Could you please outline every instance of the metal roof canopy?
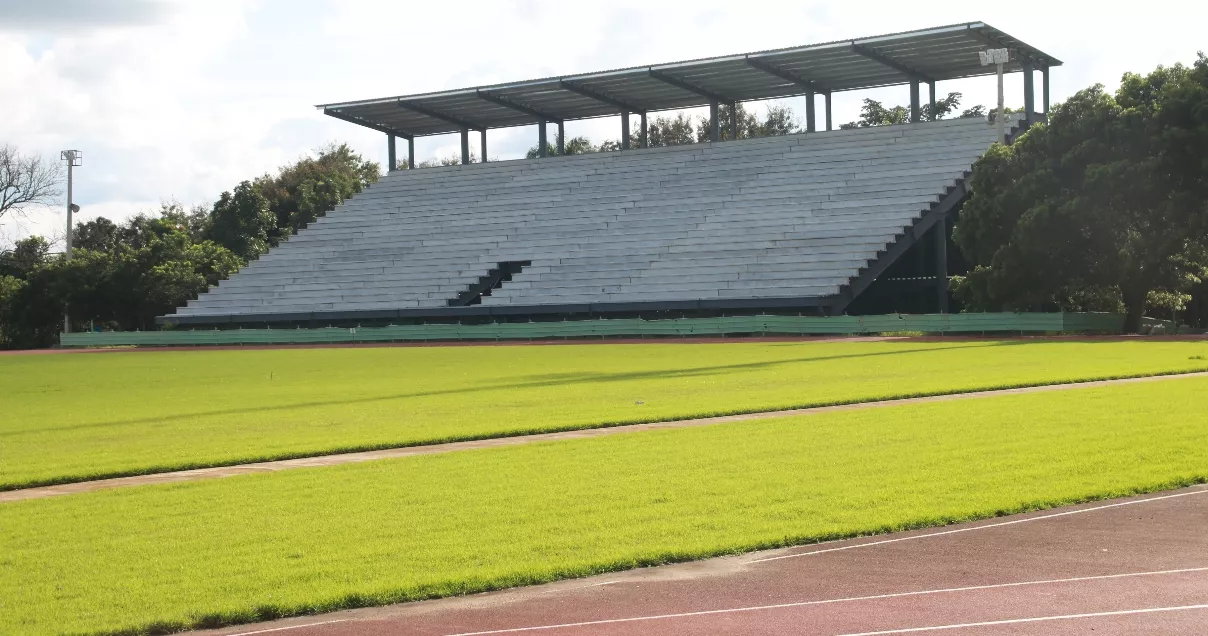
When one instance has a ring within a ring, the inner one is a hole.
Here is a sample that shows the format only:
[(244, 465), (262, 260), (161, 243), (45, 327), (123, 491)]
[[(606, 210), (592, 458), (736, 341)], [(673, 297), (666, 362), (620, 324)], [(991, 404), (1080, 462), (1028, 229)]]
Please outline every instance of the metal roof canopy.
[(715, 102), (728, 103), (946, 80), (994, 74), (995, 68), (982, 66), (977, 53), (988, 48), (1009, 48), (1014, 55), (1004, 71), (1043, 70), (1063, 62), (985, 23), (976, 22), (852, 40), (585, 74), (565, 76), (432, 93), (318, 105), (325, 114), (395, 136), (407, 138), (553, 122), (705, 106)]

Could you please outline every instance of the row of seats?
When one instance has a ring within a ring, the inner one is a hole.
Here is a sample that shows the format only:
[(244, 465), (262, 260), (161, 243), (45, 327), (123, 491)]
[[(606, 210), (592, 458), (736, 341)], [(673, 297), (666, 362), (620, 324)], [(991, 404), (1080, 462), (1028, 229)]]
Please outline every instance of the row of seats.
[(729, 298), (740, 299), (832, 296), (954, 184), (994, 140), (995, 131), (982, 117), (652, 149), (393, 172), (177, 312), (181, 315), (232, 315), (443, 307), (503, 261), (527, 261), (532, 263), (481, 302), (488, 306), (509, 306)]

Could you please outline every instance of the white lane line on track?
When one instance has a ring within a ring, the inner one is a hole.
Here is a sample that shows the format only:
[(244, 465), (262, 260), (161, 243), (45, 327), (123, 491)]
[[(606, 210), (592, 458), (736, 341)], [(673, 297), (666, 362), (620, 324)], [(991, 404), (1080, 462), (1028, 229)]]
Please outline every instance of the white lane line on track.
[(1041, 585), (1178, 574), (1208, 572), (1208, 567), (1197, 567), (1169, 570), (1139, 572), (1005, 583), (893, 593), (758, 606), (754, 606), (635, 617), (578, 622), (451, 634), (446, 636), (480, 636), (589, 626), (691, 617), (811, 606), (851, 602), (888, 599), (926, 595)]
[(1037, 617), (945, 625), (897, 629), (878, 631), (842, 634), (837, 636), (881, 636), (895, 634), (948, 630), (989, 626), (993, 626), (1052, 621), (1153, 613), (1208, 609), (1208, 604), (1195, 605), (1151, 608), (1110, 611), (1090, 613)]
[(1168, 499), (1208, 493), (1208, 489), (1198, 489), (1192, 491), (1114, 503), (1049, 514), (1040, 515), (1014, 520), (948, 530), (850, 545), (751, 560), (744, 563), (751, 564), (811, 556), (825, 553), (849, 550), (900, 542), (924, 539), (955, 534), (995, 528), (1092, 512), (1113, 508), (1140, 504)]
[(346, 622), (348, 622), (352, 619), (338, 619), (297, 625), (273, 628), (229, 634), (224, 636), (248, 636), (252, 635), (296, 629)]

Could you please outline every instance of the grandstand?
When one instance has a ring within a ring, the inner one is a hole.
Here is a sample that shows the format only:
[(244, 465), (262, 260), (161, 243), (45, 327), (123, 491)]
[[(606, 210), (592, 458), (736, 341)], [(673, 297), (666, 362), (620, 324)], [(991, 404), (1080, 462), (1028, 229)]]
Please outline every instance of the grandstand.
[[(981, 117), (923, 122), (919, 87), (927, 83), (934, 104), (936, 81), (994, 72), (980, 65), (976, 51), (1001, 45), (1014, 52), (1008, 70), (1024, 72), (1026, 109), (1007, 123), (1013, 134), (1041, 116), (1033, 104), (1032, 71), (1043, 73), (1043, 111), (1048, 105), (1048, 68), (1061, 62), (981, 22), (844, 42), (439, 93), (322, 106), (327, 114), (386, 133), (393, 168), (397, 137), (409, 141), (406, 166), (413, 166), (415, 136), (460, 133), (464, 165), (390, 172), (384, 178), (162, 322), (186, 325), (369, 324), (460, 320), (535, 320), (598, 316), (703, 315), (788, 312), (821, 315), (891, 310), (947, 311), (948, 224), (967, 192), (965, 182), (974, 161), (995, 141), (996, 129)], [(622, 151), (469, 164), (469, 131), (481, 131), (484, 157), (487, 128), (538, 124), (539, 148), (545, 149), (545, 128), (571, 119), (622, 115)], [(719, 104), (795, 95), (806, 96), (806, 133), (720, 142)], [(831, 92), (896, 84), (911, 86), (911, 124), (832, 131)], [(705, 105), (712, 109), (712, 142), (646, 149), (646, 112)], [(825, 130), (818, 130), (813, 103), (823, 96)], [(634, 136), (627, 130), (631, 112), (644, 122)]]

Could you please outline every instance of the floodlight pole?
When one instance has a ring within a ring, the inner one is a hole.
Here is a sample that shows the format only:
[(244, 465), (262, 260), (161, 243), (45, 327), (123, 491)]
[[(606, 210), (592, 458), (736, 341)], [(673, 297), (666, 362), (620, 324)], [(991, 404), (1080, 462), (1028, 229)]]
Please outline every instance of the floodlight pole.
[(1007, 141), (1006, 137), (1005, 116), (1004, 83), (1003, 77), (1004, 73), (1004, 66), (1010, 59), (1010, 49), (1001, 48), (979, 51), (979, 56), (982, 66), (996, 65), (998, 85), (998, 100), (997, 117), (998, 140), (1005, 145)]
[(1003, 63), (1001, 61), (996, 64), (997, 70), (998, 93), (997, 112), (997, 133), (998, 139), (1002, 144), (1006, 145), (1007, 141), (1006, 137), (1005, 116), (1004, 83)]
[[(77, 161), (81, 159), (81, 153), (76, 150), (66, 150), (61, 152), (61, 158), (67, 160), (67, 192), (65, 254), (66, 262), (71, 262), (73, 241), (72, 230), (72, 219), (73, 211), (77, 209), (73, 202), (73, 169)], [(65, 308), (63, 333), (70, 333), (70, 317)]]
[(65, 253), (67, 262), (71, 260), (72, 256), (73, 237), (72, 236), (73, 192), (73, 171), (74, 155), (69, 155), (67, 169), (67, 193), (66, 226)]

